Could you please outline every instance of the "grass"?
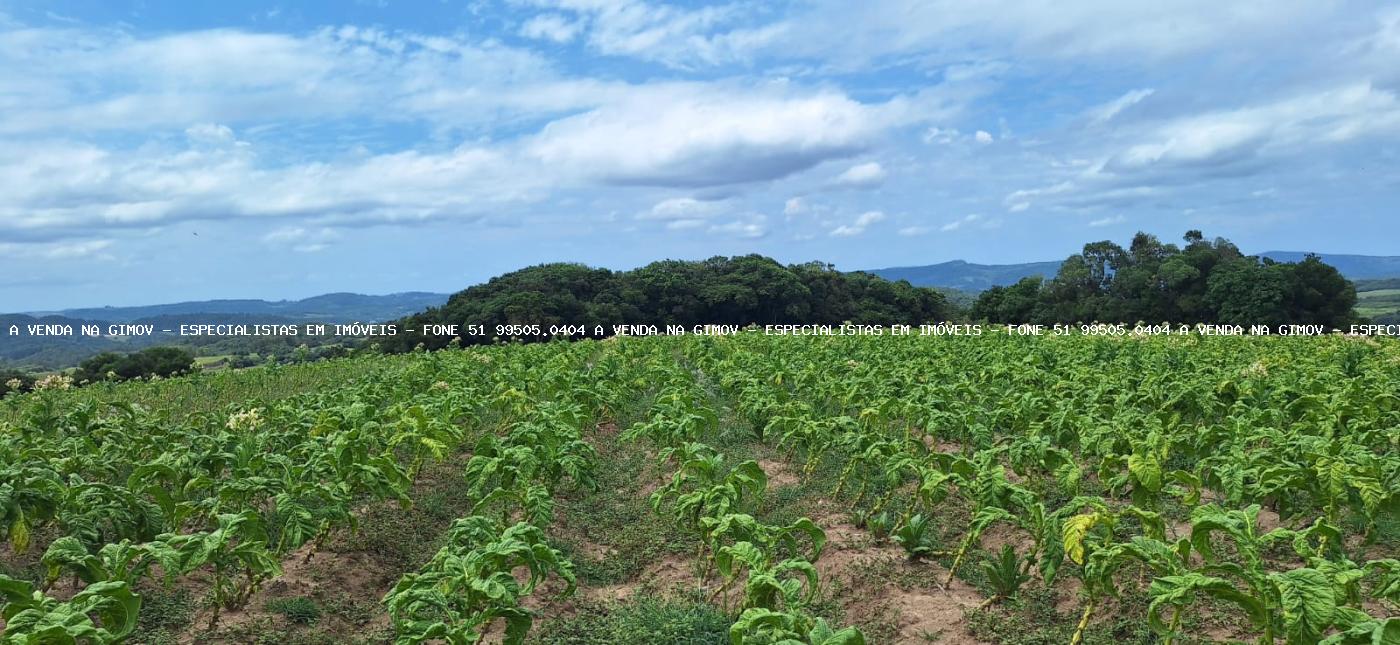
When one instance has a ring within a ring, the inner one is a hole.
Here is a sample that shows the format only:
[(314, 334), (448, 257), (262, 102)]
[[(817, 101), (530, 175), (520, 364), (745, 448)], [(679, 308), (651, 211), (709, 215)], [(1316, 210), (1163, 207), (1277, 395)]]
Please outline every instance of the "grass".
[(313, 599), (303, 596), (276, 598), (268, 601), (265, 605), (265, 610), (283, 615), (290, 622), (301, 625), (313, 624), (320, 618), (321, 608)]
[(137, 629), (130, 638), (130, 643), (150, 645), (172, 645), (178, 641), (177, 636), (190, 626), (195, 612), (195, 599), (189, 590), (180, 588), (167, 589), (157, 585), (144, 585), (139, 591), (142, 603)]
[(1363, 316), (1374, 318), (1383, 315), (1400, 313), (1400, 289), (1383, 289), (1379, 290), (1359, 292), (1357, 303), (1355, 307), (1357, 313)]
[(728, 627), (734, 619), (698, 598), (668, 599), (642, 598), (631, 602), (620, 604), (590, 604), (580, 608), (578, 615), (571, 618), (552, 621), (531, 633), (526, 642), (538, 645), (728, 645)]
[[(977, 638), (1005, 645), (1060, 645), (1069, 642), (1074, 632), (1079, 608), (1077, 602), (1072, 612), (1062, 612), (1056, 609), (1056, 592), (1041, 586), (1032, 585), (1022, 591), (1018, 600), (968, 613), (968, 629)], [(1160, 641), (1147, 627), (1144, 619), (1147, 601), (1143, 596), (1125, 594), (1116, 608), (1101, 610), (1098, 620), (1092, 621), (1085, 634), (1084, 643), (1088, 645), (1148, 645)]]
[[(654, 514), (647, 495), (641, 493), (637, 473), (648, 471), (652, 461), (638, 444), (619, 442), (615, 436), (601, 436), (596, 439), (599, 461), (597, 471), (598, 487), (595, 491), (577, 490), (563, 493), (558, 500), (558, 507), (569, 530), (560, 545), (576, 566), (581, 582), (593, 585), (604, 585), (628, 582), (648, 564), (676, 554), (693, 555), (695, 548), (694, 539)], [(609, 554), (606, 558), (592, 557), (585, 552), (591, 548), (605, 548)]]

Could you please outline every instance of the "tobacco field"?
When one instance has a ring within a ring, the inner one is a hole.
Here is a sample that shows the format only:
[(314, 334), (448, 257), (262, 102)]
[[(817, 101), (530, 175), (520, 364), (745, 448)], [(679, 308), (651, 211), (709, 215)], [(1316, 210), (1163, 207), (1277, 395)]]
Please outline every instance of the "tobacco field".
[(865, 643), (1400, 643), (1400, 341), (1343, 337), (1009, 337), (780, 337), (748, 332), (724, 337), (665, 337), (506, 345), (356, 358), (71, 389), (63, 382), (0, 402), (0, 589), (3, 643), (696, 643), (850, 645)]

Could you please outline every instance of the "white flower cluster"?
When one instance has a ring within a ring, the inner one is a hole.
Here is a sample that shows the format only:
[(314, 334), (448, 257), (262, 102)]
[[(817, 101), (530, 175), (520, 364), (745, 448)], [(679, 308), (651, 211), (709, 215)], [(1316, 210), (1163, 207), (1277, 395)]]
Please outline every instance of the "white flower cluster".
[(237, 431), (252, 430), (258, 427), (263, 421), (260, 408), (254, 408), (244, 412), (232, 414), (227, 421), (226, 427), (231, 430)]
[(18, 390), (23, 387), (23, 382), (18, 378), (10, 378), (5, 384), (8, 389), (13, 390)]
[(1268, 366), (1262, 361), (1256, 361), (1241, 371), (1241, 376), (1263, 377), (1267, 377), (1269, 374)]
[(34, 382), (34, 390), (66, 390), (71, 389), (73, 382), (72, 377), (64, 375), (54, 374), (45, 377)]

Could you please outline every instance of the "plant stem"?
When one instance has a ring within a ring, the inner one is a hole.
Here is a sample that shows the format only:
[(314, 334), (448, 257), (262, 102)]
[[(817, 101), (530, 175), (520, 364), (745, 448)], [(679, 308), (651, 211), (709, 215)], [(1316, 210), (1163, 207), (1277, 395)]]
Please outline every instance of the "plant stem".
[(1095, 602), (1092, 598), (1086, 605), (1080, 620), (1073, 635), (1070, 645), (1079, 645), (1082, 643), (1084, 634), (1095, 606)]
[(969, 533), (965, 538), (958, 551), (950, 568), (949, 573), (942, 586), (945, 591), (949, 587), (959, 565), (972, 541), (978, 536), (976, 531)]

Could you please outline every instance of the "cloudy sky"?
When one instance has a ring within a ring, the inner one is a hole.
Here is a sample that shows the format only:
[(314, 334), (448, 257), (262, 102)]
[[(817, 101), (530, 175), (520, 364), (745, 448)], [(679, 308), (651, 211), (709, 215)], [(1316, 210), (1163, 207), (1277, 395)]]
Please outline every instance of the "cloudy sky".
[(654, 260), (761, 252), (789, 262), (821, 259), (851, 269), (947, 261), (1016, 262), (1063, 258), (1088, 240), (1127, 240), (1138, 229), (1174, 240), (1191, 227), (1233, 239), (1244, 248), (1400, 255), (1400, 9), (1384, 3), (1277, 0), (1056, 1), (820, 0), (661, 3), (641, 0), (336, 0), (301, 3), (0, 0), (0, 312), (225, 297), (289, 298), (335, 291), (453, 290), (521, 266), (559, 259), (625, 269)]

